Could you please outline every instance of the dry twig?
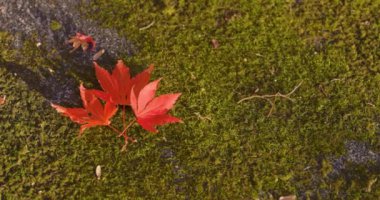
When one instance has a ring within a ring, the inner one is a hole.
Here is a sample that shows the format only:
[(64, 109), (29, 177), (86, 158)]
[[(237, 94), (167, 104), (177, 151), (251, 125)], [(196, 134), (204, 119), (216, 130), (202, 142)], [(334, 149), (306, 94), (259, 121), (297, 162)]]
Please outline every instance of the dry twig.
[(212, 121), (212, 119), (210, 117), (206, 116), (202, 116), (199, 112), (195, 112), (195, 114), (199, 119), (204, 120)]
[(292, 91), (286, 94), (279, 93), (279, 92), (275, 94), (269, 95), (253, 95), (242, 99), (238, 101), (238, 103), (242, 103), (241, 102), (257, 98), (262, 99), (263, 99), (269, 102), (271, 106), (271, 108), (267, 116), (270, 116), (273, 112), (275, 109), (275, 105), (274, 100), (275, 102), (276, 97), (280, 97), (291, 101), (294, 102), (295, 100), (291, 98), (290, 99), (290, 94), (291, 95), (300, 87), (303, 82), (302, 80)]
[(152, 21), (151, 23), (144, 27), (139, 28), (140, 31), (148, 29), (154, 25), (155, 23), (155, 21)]

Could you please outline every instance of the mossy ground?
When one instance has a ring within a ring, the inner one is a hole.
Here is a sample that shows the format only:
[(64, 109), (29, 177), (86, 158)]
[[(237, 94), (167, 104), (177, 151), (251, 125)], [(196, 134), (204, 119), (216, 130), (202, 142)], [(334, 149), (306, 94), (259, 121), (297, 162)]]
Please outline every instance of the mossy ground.
[[(86, 16), (99, 21), (103, 26), (113, 28), (133, 42), (139, 50), (135, 56), (121, 58), (131, 66), (143, 67), (155, 63), (154, 78), (163, 77), (160, 93), (183, 92), (172, 114), (183, 119), (185, 123), (161, 127), (158, 135), (152, 135), (137, 127), (130, 133), (138, 138), (139, 143), (129, 146), (127, 152), (119, 152), (123, 141), (105, 128), (91, 128), (83, 137), (77, 138), (78, 126), (56, 113), (38, 93), (30, 90), (23, 82), (0, 66), (0, 95), (7, 95), (7, 103), (0, 107), (0, 164), (0, 192), (3, 198), (26, 198), (59, 199), (71, 197), (79, 198), (120, 199), (276, 199), (282, 195), (294, 194), (315, 199), (375, 199), (380, 197), (379, 173), (369, 170), (371, 164), (346, 166), (355, 176), (332, 179), (326, 175), (333, 169), (329, 161), (345, 153), (344, 142), (351, 140), (363, 141), (371, 145), (373, 151), (379, 150), (380, 65), (379, 18), (380, 3), (371, 0), (343, 1), (242, 1), (183, 1), (159, 0), (140, 3), (118, 0), (99, 0), (81, 10)], [(301, 80), (303, 85), (291, 96), (295, 102), (279, 98), (275, 100), (276, 109), (271, 116), (267, 116), (271, 106), (267, 101), (258, 99), (237, 103), (240, 99), (255, 94), (289, 93)], [(32, 68), (44, 60), (37, 53), (24, 53)], [(96, 165), (102, 165), (102, 179), (97, 181), (94, 172)], [(10, 59), (7, 47), (3, 45), (1, 55)], [(221, 46), (214, 48), (211, 43), (215, 38)]]

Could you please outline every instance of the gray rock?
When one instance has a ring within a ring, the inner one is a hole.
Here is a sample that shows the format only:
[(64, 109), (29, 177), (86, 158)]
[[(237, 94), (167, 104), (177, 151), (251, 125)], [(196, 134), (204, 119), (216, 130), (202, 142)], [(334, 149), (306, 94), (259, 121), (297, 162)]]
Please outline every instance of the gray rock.
[(370, 149), (369, 145), (363, 142), (355, 141), (347, 141), (345, 147), (346, 145), (346, 150), (348, 152), (344, 155), (338, 158), (332, 160), (333, 171), (329, 174), (330, 178), (334, 179), (340, 176), (347, 176), (345, 173), (347, 164), (350, 163), (357, 165), (361, 165), (370, 166), (373, 168), (380, 168), (380, 154), (379, 152), (375, 152)]
[[(44, 76), (40, 77), (25, 66), (21, 66), (16, 63), (9, 63), (0, 58), (1, 65), (6, 67), (11, 73), (16, 74), (27, 83), (29, 87), (39, 92), (51, 102), (62, 104), (67, 104), (76, 105), (80, 104), (78, 93), (78, 81), (69, 74), (68, 71), (73, 72), (78, 76), (88, 77), (93, 76), (92, 59), (96, 52), (104, 48), (105, 52), (98, 61), (105, 66), (113, 66), (116, 60), (123, 55), (133, 55), (136, 51), (132, 44), (122, 37), (114, 30), (103, 28), (95, 21), (84, 18), (80, 13), (78, 8), (88, 6), (89, 1), (81, 0), (0, 0), (0, 30), (9, 32), (14, 36), (13, 43), (13, 49), (21, 49), (25, 40), (29, 40), (32, 38), (47, 52), (58, 52), (54, 55), (46, 53), (46, 59), (50, 60), (54, 65), (54, 74), (43, 72)], [(80, 48), (73, 53), (69, 53), (72, 48), (67, 42), (68, 39), (76, 34), (77, 31), (87, 35), (91, 35), (96, 41), (96, 48), (83, 52)], [(92, 79), (92, 82), (96, 83), (96, 80)]]
[[(68, 46), (64, 44), (69, 37), (75, 35), (76, 32), (81, 32), (85, 34), (93, 36), (97, 43), (96, 51), (104, 48), (113, 57), (118, 57), (122, 53), (127, 53), (131, 54), (134, 52), (132, 44), (126, 41), (124, 37), (121, 37), (113, 30), (101, 28), (99, 26), (95, 21), (83, 18), (80, 14), (78, 10), (79, 7), (88, 6), (88, 1), (68, 0), (63, 1), (53, 0), (0, 0), (0, 29), (15, 33), (22, 33), (27, 36), (37, 35), (38, 39), (44, 45), (48, 48), (55, 48), (66, 51)], [(57, 23), (61, 25), (60, 29), (54, 30), (50, 29), (53, 23)]]

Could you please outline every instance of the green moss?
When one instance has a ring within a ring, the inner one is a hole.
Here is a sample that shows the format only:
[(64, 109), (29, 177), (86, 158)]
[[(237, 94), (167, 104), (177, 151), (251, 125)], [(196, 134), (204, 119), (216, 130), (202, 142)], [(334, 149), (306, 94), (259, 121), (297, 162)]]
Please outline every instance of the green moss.
[[(5, 177), (1, 185), (2, 193), (12, 196), (32, 198), (38, 196), (49, 198), (62, 198), (68, 195), (79, 198), (84, 197), (144, 199), (277, 199), (282, 195), (292, 194), (303, 195), (312, 199), (321, 198), (375, 199), (379, 197), (379, 173), (371, 168), (372, 164), (347, 164), (346, 174), (355, 174), (348, 179), (344, 177), (330, 179), (328, 174), (332, 172), (331, 160), (345, 153), (344, 143), (349, 140), (357, 140), (369, 143), (374, 151), (379, 151), (378, 125), (379, 117), (379, 45), (376, 21), (380, 5), (371, 1), (335, 2), (327, 1), (254, 1), (153, 1), (147, 2), (111, 1), (99, 0), (83, 11), (89, 17), (99, 21), (103, 26), (116, 29), (134, 43), (140, 51), (133, 57), (124, 56), (125, 63), (136, 63), (141, 66), (155, 63), (154, 78), (163, 77), (160, 93), (177, 92), (183, 93), (173, 113), (186, 122), (162, 127), (158, 135), (151, 135), (137, 127), (131, 132), (140, 142), (130, 146), (126, 154), (119, 151), (121, 141), (105, 129), (97, 128), (88, 131), (84, 137), (76, 139), (77, 126), (55, 113), (37, 93), (29, 91), (23, 83), (2, 69), (0, 86), (4, 94), (11, 98), (6, 106), (1, 108), (1, 127), (7, 134), (1, 134), (3, 143), (0, 149)], [(295, 102), (279, 98), (275, 100), (276, 109), (272, 116), (266, 117), (271, 105), (265, 100), (256, 99), (238, 104), (239, 99), (255, 94), (288, 93), (302, 80), (302, 86), (291, 96)], [(36, 50), (27, 52), (26, 58), (33, 58), (37, 70), (40, 57)], [(95, 165), (103, 165), (103, 177), (99, 182), (94, 175)], [(217, 39), (221, 47), (214, 49), (211, 45), (211, 39)]]
[[(49, 69), (50, 70), (54, 70), (54, 66), (53, 61), (47, 58), (52, 58), (51, 54), (47, 52), (43, 49), (37, 47), (37, 43), (34, 38), (24, 41), (18, 40), (19, 34), (14, 35), (4, 32), (0, 32), (0, 40), (3, 45), (2, 45), (0, 53), (0, 58), (4, 61), (24, 66), (26, 69), (30, 70), (35, 73), (41, 75), (41, 71)], [(20, 47), (15, 47), (16, 43), (20, 43)]]
[(12, 45), (11, 43), (13, 38), (9, 33), (5, 32), (0, 32), (0, 41), (2, 45), (2, 51), (0, 53), (1, 57), (6, 60), (10, 59), (14, 57), (14, 50), (12, 50)]
[(50, 29), (54, 31), (61, 29), (62, 27), (61, 23), (57, 21), (53, 20), (54, 21), (51, 21), (50, 25)]

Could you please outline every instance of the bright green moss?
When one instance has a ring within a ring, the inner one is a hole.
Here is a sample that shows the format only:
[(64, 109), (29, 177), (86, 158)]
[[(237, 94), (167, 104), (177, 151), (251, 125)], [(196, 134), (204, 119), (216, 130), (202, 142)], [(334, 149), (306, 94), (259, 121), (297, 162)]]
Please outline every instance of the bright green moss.
[[(140, 51), (133, 57), (124, 57), (125, 62), (145, 66), (153, 62), (156, 68), (153, 76), (164, 78), (159, 91), (165, 93), (178, 91), (183, 93), (173, 113), (183, 119), (185, 123), (161, 127), (159, 135), (151, 135), (137, 127), (131, 133), (141, 141), (129, 147), (127, 154), (119, 151), (121, 141), (105, 129), (95, 128), (87, 132), (84, 137), (76, 139), (77, 126), (55, 113), (37, 93), (29, 91), (21, 81), (2, 70), (0, 84), (1, 92), (10, 98), (9, 104), (1, 108), (1, 128), (7, 133), (1, 135), (2, 145), (0, 149), (3, 166), (1, 173), (5, 175), (0, 188), (3, 194), (19, 197), (40, 197), (61, 198), (69, 195), (79, 198), (90, 197), (144, 199), (278, 199), (280, 195), (295, 194), (311, 198), (337, 199), (345, 196), (349, 199), (375, 199), (379, 197), (379, 172), (371, 169), (372, 163), (360, 165), (350, 163), (345, 173), (356, 174), (349, 179), (342, 177), (330, 179), (328, 175), (332, 170), (331, 160), (345, 153), (344, 143), (350, 139), (369, 143), (374, 151), (379, 150), (378, 128), (380, 99), (379, 57), (378, 26), (376, 22), (380, 5), (371, 1), (340, 2), (318, 1), (297, 3), (292, 1), (184, 1), (154, 1), (137, 3), (99, 0), (83, 11), (89, 17), (99, 21), (103, 26), (116, 29), (134, 43)], [(288, 93), (301, 81), (303, 85), (291, 96), (296, 102), (278, 98), (275, 102), (276, 109), (272, 116), (266, 117), (271, 105), (267, 101), (257, 99), (239, 104), (239, 100), (254, 93), (263, 94)], [(34, 49), (24, 56), (35, 60), (35, 66), (44, 61)], [(95, 165), (102, 165), (102, 180), (98, 181), (94, 175)], [(215, 50), (211, 44), (212, 39), (217, 39), (221, 46)], [(2, 54), (9, 48), (2, 48)]]

